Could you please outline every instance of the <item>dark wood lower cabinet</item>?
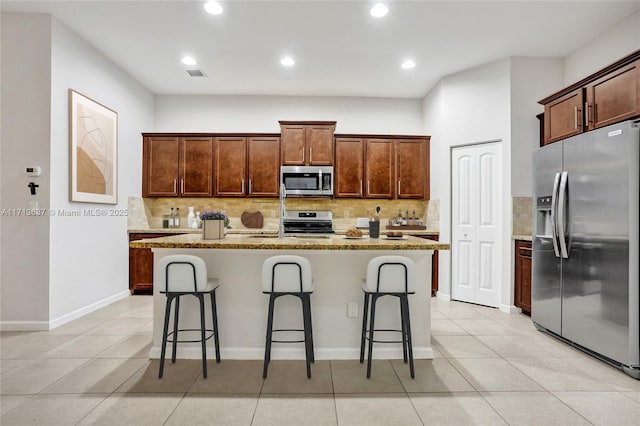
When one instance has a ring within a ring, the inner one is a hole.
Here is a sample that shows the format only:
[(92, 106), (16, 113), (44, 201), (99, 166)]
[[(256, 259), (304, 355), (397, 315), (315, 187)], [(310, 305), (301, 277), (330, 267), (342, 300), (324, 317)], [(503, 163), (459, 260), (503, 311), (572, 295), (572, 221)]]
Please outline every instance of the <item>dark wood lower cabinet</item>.
[[(154, 259), (152, 249), (134, 248), (129, 248), (129, 287), (131, 294), (138, 292), (152, 293), (153, 289), (153, 277)], [(176, 234), (150, 233), (129, 233), (129, 242), (149, 238), (155, 238), (167, 236)]]
[[(432, 273), (431, 277), (432, 289), (432, 293), (431, 291), (432, 296), (435, 296), (438, 290), (438, 250), (434, 250), (432, 257)], [(420, 238), (428, 239), (436, 241), (439, 241), (439, 234), (431, 234), (429, 235), (413, 235)]]
[(514, 284), (515, 288), (514, 303), (516, 307), (520, 307), (524, 313), (531, 315), (531, 293), (532, 243), (528, 241), (515, 240), (515, 277)]

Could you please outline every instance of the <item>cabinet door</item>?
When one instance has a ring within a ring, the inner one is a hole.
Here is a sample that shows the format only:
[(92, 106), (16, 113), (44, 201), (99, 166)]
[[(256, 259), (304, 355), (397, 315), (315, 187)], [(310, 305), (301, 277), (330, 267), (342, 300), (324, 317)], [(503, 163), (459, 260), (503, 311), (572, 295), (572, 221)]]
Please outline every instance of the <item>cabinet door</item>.
[(589, 130), (609, 125), (636, 116), (640, 115), (640, 61), (636, 61), (597, 80), (586, 87), (587, 97), (586, 114), (587, 129)]
[(336, 139), (335, 178), (335, 189), (334, 193), (336, 197), (363, 197), (364, 152), (364, 140), (353, 138), (338, 138)]
[(246, 138), (222, 137), (216, 139), (215, 161), (216, 163), (216, 188), (215, 192), (216, 196), (244, 196), (246, 193), (245, 181), (246, 171)]
[(583, 115), (582, 111), (583, 107), (583, 93), (582, 88), (568, 94), (545, 105), (544, 118), (545, 116), (545, 145), (577, 134), (582, 132)]
[(396, 193), (398, 199), (403, 198), (424, 199), (428, 173), (426, 151), (426, 140), (396, 140), (396, 168), (397, 184)]
[(515, 306), (519, 307), (525, 312), (531, 314), (531, 276), (532, 254), (531, 243), (526, 241), (516, 241), (515, 246), (516, 253), (515, 254), (516, 263), (515, 268), (515, 287), (514, 302)]
[[(129, 287), (131, 294), (140, 290), (149, 291), (153, 291), (153, 277), (154, 259), (152, 249), (136, 248), (129, 248)], [(176, 235), (174, 234), (156, 234), (142, 233), (140, 234), (134, 233), (129, 235), (129, 241), (133, 241), (142, 239), (163, 237), (169, 235)]]
[(367, 139), (365, 143), (365, 198), (394, 198), (394, 193), (393, 140), (389, 139)]
[(213, 145), (212, 138), (194, 138), (181, 138), (180, 192), (184, 196), (212, 196), (213, 152)]
[(307, 158), (305, 146), (305, 125), (281, 125), (281, 165), (304, 165)]
[(326, 125), (308, 125), (305, 130), (305, 140), (308, 153), (306, 156), (308, 165), (332, 165), (334, 160), (333, 149), (334, 139), (333, 141), (334, 130), (334, 126)]
[(279, 192), (280, 146), (280, 138), (270, 137), (261, 138), (255, 137), (248, 140), (248, 166), (249, 174), (248, 195), (253, 196), (278, 196)]
[(179, 173), (179, 139), (176, 137), (145, 137), (143, 140), (143, 188), (142, 192), (145, 197), (149, 196), (176, 197), (179, 193), (178, 183)]

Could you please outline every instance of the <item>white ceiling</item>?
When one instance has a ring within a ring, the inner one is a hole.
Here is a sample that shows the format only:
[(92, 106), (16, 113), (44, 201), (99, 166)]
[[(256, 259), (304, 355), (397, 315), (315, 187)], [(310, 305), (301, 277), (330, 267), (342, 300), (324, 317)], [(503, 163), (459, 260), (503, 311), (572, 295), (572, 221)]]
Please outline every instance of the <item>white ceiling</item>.
[[(374, 19), (369, 14), (373, 1), (220, 1), (225, 12), (217, 17), (203, 12), (203, 1), (1, 1), (1, 10), (51, 13), (156, 94), (310, 95), (315, 96), (422, 97), (441, 77), (475, 66), (509, 56), (564, 57), (640, 9), (640, 1), (615, 2), (611, 1), (465, 1), (386, 1), (390, 13), (383, 19)], [(184, 54), (191, 54), (207, 74), (207, 78), (190, 78), (180, 60)], [(297, 64), (288, 70), (278, 62), (286, 54), (295, 58)], [(400, 69), (401, 60), (411, 57), (417, 64), (413, 70)]]

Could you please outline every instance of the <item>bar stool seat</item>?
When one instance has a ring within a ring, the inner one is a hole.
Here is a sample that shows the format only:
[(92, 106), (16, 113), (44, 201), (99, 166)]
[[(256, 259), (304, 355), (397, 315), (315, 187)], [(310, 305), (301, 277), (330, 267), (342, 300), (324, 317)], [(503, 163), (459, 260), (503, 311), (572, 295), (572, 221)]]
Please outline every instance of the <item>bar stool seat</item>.
[[(159, 378), (163, 378), (164, 364), (166, 352), (166, 346), (168, 342), (172, 342), (172, 353), (171, 362), (175, 364), (176, 358), (177, 343), (196, 342), (201, 342), (202, 348), (203, 377), (207, 379), (207, 368), (206, 341), (213, 337), (215, 346), (216, 362), (220, 363), (220, 358), (216, 298), (216, 291), (219, 287), (219, 280), (207, 277), (207, 269), (204, 260), (198, 256), (188, 255), (170, 255), (160, 259), (157, 265), (155, 285), (161, 293), (166, 295), (166, 301), (159, 374)], [(181, 296), (193, 296), (198, 299), (200, 311), (200, 328), (178, 329), (178, 322)], [(206, 329), (205, 318), (204, 298), (207, 293), (210, 297), (212, 322), (212, 328)], [(186, 331), (200, 331), (200, 340), (179, 340), (179, 333)], [(172, 304), (175, 300), (173, 331), (168, 332)]]
[[(262, 377), (266, 379), (271, 356), (271, 343), (289, 343), (300, 342), (305, 344), (305, 353), (307, 378), (311, 378), (310, 364), (314, 362), (314, 355), (310, 297), (314, 289), (311, 272), (310, 262), (304, 257), (292, 255), (277, 255), (264, 260), (262, 272), (262, 281), (263, 293), (270, 296), (269, 300), (263, 373)], [(276, 298), (286, 295), (295, 296), (301, 300), (303, 317), (303, 329), (273, 329), (273, 321)], [(282, 331), (301, 331), (305, 334), (302, 340), (273, 340), (273, 333)]]
[[(372, 259), (368, 262), (366, 279), (363, 279), (362, 286), (364, 297), (363, 319), (361, 336), (360, 363), (364, 363), (365, 345), (368, 341), (367, 379), (371, 376), (373, 342), (380, 343), (403, 343), (403, 358), (405, 363), (409, 362), (411, 379), (415, 378), (408, 297), (409, 294), (415, 294), (416, 281), (415, 264), (411, 259), (403, 256), (380, 256)], [(401, 330), (389, 329), (375, 329), (375, 321), (376, 303), (379, 298), (385, 296), (391, 296), (398, 297), (400, 302), (401, 324)], [(374, 331), (397, 332), (401, 333), (402, 340), (374, 340)], [(369, 314), (369, 304), (372, 308)]]

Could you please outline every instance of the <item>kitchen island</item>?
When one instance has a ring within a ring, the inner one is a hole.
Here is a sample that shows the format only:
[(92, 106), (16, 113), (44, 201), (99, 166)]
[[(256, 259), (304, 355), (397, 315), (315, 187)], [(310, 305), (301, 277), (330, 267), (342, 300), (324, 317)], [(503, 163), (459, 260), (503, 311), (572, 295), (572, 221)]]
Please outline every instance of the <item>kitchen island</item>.
[[(311, 302), (316, 359), (358, 359), (359, 352), (363, 297), (361, 287), (368, 261), (373, 257), (390, 254), (407, 256), (415, 261), (418, 286), (415, 295), (410, 296), (411, 322), (415, 358), (433, 358), (430, 340), (430, 297), (431, 255), (434, 250), (449, 250), (449, 244), (407, 236), (400, 240), (360, 238), (348, 239), (341, 235), (287, 237), (280, 239), (274, 236), (256, 235), (231, 235), (219, 240), (203, 240), (201, 234), (185, 234), (130, 242), (130, 248), (152, 248), (156, 264), (162, 257), (173, 254), (192, 254), (202, 257), (207, 265), (209, 276), (219, 278), (221, 285), (217, 293), (217, 301), (222, 359), (263, 359), (268, 299), (261, 291), (262, 264), (267, 257), (280, 254), (294, 254), (306, 257), (311, 263), (315, 289)], [(299, 299), (286, 297), (277, 301), (274, 328), (301, 328), (301, 311)], [(377, 309), (376, 328), (400, 329), (398, 298), (381, 298)], [(151, 358), (159, 358), (165, 302), (165, 296), (154, 289), (153, 345), (150, 352)], [(196, 299), (187, 299), (180, 305), (180, 328), (199, 328), (199, 315)], [(277, 344), (273, 346), (272, 359), (304, 359), (304, 349), (302, 344)], [(374, 345), (374, 358), (402, 358), (401, 344)], [(199, 358), (201, 354), (198, 343), (178, 345), (178, 358)], [(357, 304), (357, 316), (349, 316), (347, 308), (350, 303)], [(398, 336), (380, 332), (379, 340), (397, 340)], [(208, 350), (208, 356), (213, 356), (213, 350)], [(281, 336), (288, 339), (296, 336)]]

